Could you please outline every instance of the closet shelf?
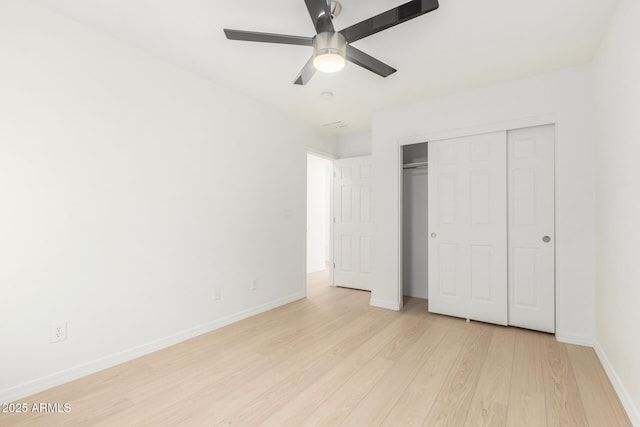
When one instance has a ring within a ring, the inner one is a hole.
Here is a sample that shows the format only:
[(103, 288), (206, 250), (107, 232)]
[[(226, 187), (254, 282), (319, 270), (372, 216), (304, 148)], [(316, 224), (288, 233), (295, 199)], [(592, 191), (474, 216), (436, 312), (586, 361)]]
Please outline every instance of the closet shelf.
[(403, 169), (413, 169), (424, 168), (428, 168), (428, 162), (417, 162), (413, 163), (409, 163), (403, 164)]

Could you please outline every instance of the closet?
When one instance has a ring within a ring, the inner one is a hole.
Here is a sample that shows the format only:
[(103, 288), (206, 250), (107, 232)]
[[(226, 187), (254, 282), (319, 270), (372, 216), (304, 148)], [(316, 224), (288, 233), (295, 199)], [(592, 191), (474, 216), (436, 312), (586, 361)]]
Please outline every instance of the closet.
[[(555, 332), (555, 277), (554, 162), (555, 130), (553, 124), (428, 142), (427, 147), (428, 168), (427, 191), (428, 220), (427, 229), (427, 288), (429, 311), (474, 320), (551, 332)], [(412, 255), (403, 241), (403, 261)]]
[(402, 202), (402, 271), (403, 295), (424, 299), (428, 299), (427, 260), (428, 242), (427, 238), (428, 218), (428, 202), (427, 198), (428, 186), (428, 150), (427, 143), (420, 143), (403, 147)]

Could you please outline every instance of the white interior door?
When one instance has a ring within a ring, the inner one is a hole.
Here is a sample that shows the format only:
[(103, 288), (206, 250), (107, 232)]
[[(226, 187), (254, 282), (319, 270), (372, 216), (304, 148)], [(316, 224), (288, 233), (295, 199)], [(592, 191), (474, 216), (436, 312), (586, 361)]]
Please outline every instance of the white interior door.
[(471, 319), (507, 325), (507, 270), (506, 131), (487, 134), (430, 142), (428, 146), (429, 169), (428, 192), (429, 215), (428, 279), (429, 311)]
[(555, 332), (555, 291), (554, 178), (554, 151), (555, 129), (553, 125), (548, 125), (508, 131), (509, 209), (509, 325), (549, 332)]
[(371, 263), (371, 242), (372, 226), (370, 214), (370, 200), (371, 160), (370, 156), (336, 160), (334, 164), (335, 175), (334, 186), (334, 284), (355, 289), (370, 290)]

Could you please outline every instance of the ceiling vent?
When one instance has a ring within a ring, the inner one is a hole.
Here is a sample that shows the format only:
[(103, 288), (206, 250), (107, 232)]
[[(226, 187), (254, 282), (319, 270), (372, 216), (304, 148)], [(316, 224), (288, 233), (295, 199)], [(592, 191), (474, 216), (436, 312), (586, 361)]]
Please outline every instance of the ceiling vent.
[(325, 129), (332, 130), (344, 128), (348, 127), (348, 124), (342, 121), (334, 121), (336, 122), (331, 122), (320, 125)]

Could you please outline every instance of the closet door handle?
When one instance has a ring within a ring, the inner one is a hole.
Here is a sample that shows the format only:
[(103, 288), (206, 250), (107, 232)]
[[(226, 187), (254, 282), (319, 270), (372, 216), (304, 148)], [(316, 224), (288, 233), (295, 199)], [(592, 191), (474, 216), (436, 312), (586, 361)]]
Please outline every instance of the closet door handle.
[(436, 238), (437, 236), (437, 234), (436, 233), (432, 233), (430, 234), (431, 238)]
[(550, 236), (543, 236), (542, 241), (546, 243), (550, 242), (551, 240)]

